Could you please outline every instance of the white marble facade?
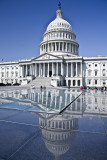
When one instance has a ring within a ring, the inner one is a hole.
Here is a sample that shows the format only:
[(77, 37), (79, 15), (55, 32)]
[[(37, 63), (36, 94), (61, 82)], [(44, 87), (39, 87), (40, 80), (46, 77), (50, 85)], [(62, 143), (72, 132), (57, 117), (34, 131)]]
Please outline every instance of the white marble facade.
[(20, 60), (16, 62), (1, 62), (0, 65), (0, 83), (5, 83), (5, 84), (9, 83), (13, 84), (15, 83), (19, 83), (22, 85), (34, 80), (37, 77), (51, 77), (51, 84), (54, 86), (62, 86), (64, 85), (73, 87), (86, 86), (99, 87), (103, 86), (107, 86), (107, 57), (100, 56), (96, 57), (85, 57), (79, 56), (78, 49), (79, 49), (79, 45), (76, 41), (76, 36), (72, 29), (71, 25), (65, 20), (62, 17), (62, 13), (61, 6), (59, 3), (59, 7), (56, 13), (57, 15), (54, 21), (51, 22), (48, 26), (46, 31), (43, 36), (43, 40), (40, 44), (40, 56), (38, 57), (33, 58), (24, 60)]

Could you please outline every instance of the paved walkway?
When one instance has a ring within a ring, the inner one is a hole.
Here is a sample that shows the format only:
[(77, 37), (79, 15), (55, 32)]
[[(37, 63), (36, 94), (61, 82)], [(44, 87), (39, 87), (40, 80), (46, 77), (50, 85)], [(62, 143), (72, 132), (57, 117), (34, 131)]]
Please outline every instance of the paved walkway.
[[(8, 110), (4, 109), (0, 109), (0, 160), (42, 160), (46, 159), (47, 160), (53, 160), (57, 159), (62, 160), (107, 160), (107, 100), (107, 96), (106, 92), (94, 91), (88, 91), (84, 93), (72, 104), (61, 114), (57, 115), (58, 114), (37, 113), (33, 113), (21, 111)], [(81, 102), (82, 99), (82, 104)]]

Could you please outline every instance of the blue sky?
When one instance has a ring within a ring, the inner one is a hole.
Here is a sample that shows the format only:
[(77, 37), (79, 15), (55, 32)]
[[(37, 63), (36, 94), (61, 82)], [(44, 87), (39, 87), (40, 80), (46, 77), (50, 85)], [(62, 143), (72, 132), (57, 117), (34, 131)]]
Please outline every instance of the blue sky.
[[(56, 11), (58, 7), (58, 0), (0, 0), (0, 60), (3, 59), (6, 61), (25, 59), (34, 57), (39, 56), (40, 52), (39, 50), (40, 44), (43, 35), (48, 25), (56, 16)], [(79, 55), (84, 56), (95, 56), (100, 55), (107, 56), (107, 0), (61, 0), (62, 8), (63, 12), (63, 16), (71, 25), (73, 30), (77, 36), (77, 40), (80, 46), (79, 49)]]

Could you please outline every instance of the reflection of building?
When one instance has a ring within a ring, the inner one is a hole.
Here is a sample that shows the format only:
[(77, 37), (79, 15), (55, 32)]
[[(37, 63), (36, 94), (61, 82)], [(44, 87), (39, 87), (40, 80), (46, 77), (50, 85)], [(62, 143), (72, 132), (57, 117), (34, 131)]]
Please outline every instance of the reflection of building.
[(78, 54), (79, 45), (76, 41), (76, 36), (72, 29), (71, 25), (65, 20), (62, 17), (62, 12), (60, 3), (59, 2), (59, 7), (57, 11), (57, 15), (56, 19), (49, 24), (46, 31), (43, 36), (43, 40), (40, 45), (40, 56), (38, 57), (33, 58), (25, 60), (21, 60), (14, 62), (1, 62), (0, 65), (0, 83), (12, 83), (12, 84), (17, 82), (23, 85), (28, 83), (33, 84), (37, 86), (42, 84), (43, 85), (50, 85), (56, 86), (60, 85), (75, 86), (85, 85), (92, 86), (107, 86), (107, 57), (100, 56), (96, 57), (83, 57)]
[(29, 105), (35, 107), (35, 106), (39, 108), (44, 111), (60, 111), (66, 106), (81, 93), (77, 90), (73, 91), (71, 90), (59, 89), (61, 90), (55, 89), (45, 89), (39, 90), (41, 89), (37, 89), (35, 90), (29, 90), (13, 91), (14, 92), (9, 91), (5, 92), (6, 91), (1, 91), (0, 96), (1, 97), (6, 99), (9, 100), (9, 99), (13, 101), (18, 102), (23, 105)]
[(75, 90), (75, 92), (72, 90), (68, 90), (60, 89), (62, 90), (54, 89), (48, 89), (44, 90), (44, 88), (42, 91), (38, 89), (38, 91), (36, 88), (36, 91), (25, 90), (17, 91), (1, 91), (0, 93), (0, 97), (1, 105), (15, 102), (15, 103), (17, 102), (21, 105), (29, 106), (38, 108), (42, 111), (50, 112), (59, 112), (69, 104), (73, 100), (77, 97), (79, 98), (67, 108), (64, 113), (64, 117), (67, 118), (67, 117), (72, 115), (72, 117), (79, 118), (82, 116), (88, 115), (91, 116), (91, 115), (95, 116), (100, 112), (101, 115), (107, 115), (107, 110), (106, 103), (107, 105), (106, 90), (105, 92), (97, 91), (92, 91), (90, 90), (84, 93), (80, 96), (79, 97), (77, 96), (81, 93), (77, 91), (79, 90)]
[(107, 102), (107, 94), (106, 96), (107, 92), (106, 91), (104, 92), (93, 90), (95, 91), (91, 90), (88, 90), (88, 91), (84, 93), (72, 104), (67, 108), (64, 114), (75, 116), (77, 118), (81, 117), (82, 116), (94, 116), (99, 115), (99, 112), (101, 116), (107, 116), (107, 104), (106, 106)]
[(70, 118), (65, 118), (64, 115), (53, 116), (53, 117), (46, 114), (39, 114), (39, 125), (42, 131), (42, 136), (44, 141), (47, 148), (56, 158), (57, 159), (62, 155), (66, 153), (69, 149), (70, 145), (71, 145), (73, 140), (75, 137), (75, 132), (72, 130), (77, 130), (78, 128), (78, 119), (69, 117)]

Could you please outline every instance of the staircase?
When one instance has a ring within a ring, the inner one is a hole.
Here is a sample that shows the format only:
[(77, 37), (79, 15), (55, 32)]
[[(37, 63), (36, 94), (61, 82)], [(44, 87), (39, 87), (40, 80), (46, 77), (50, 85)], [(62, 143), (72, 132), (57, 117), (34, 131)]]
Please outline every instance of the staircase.
[(31, 86), (40, 87), (40, 86), (45, 87), (43, 86), (48, 87), (52, 86), (51, 85), (51, 78), (53, 77), (37, 77), (37, 78), (33, 80), (28, 84), (27, 85), (27, 86)]

